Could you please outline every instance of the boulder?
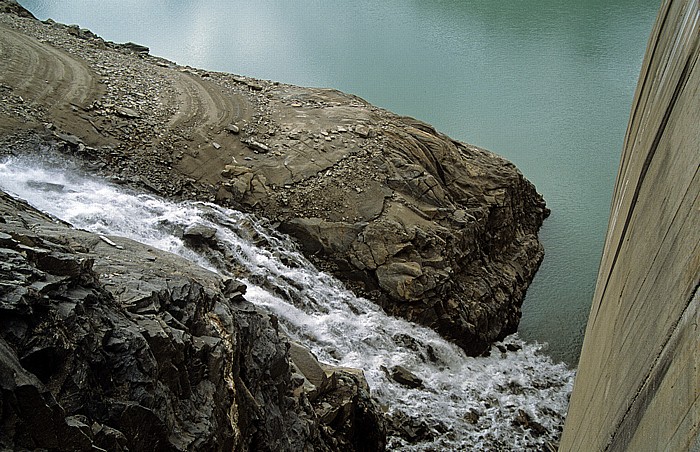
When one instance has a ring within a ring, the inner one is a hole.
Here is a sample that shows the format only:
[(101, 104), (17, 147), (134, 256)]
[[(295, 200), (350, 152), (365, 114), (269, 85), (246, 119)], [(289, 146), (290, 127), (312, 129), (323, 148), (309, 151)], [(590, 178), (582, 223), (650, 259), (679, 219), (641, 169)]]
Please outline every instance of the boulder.
[[(432, 328), (473, 355), (485, 354), (492, 343), (516, 331), (525, 292), (545, 253), (536, 233), (549, 212), (541, 196), (511, 163), (485, 150), (451, 140), (427, 125), (411, 118), (396, 117), (383, 112), (386, 116), (377, 115), (376, 122), (388, 117), (381, 135), (374, 138), (383, 150), (355, 155), (324, 148), (324, 158), (339, 159), (334, 165), (320, 168), (315, 175), (307, 160), (286, 155), (287, 180), (276, 181), (284, 187), (294, 187), (284, 193), (283, 203), (291, 213), (279, 216), (272, 186), (271, 194), (255, 206), (263, 213), (280, 220), (280, 229), (296, 237), (305, 252), (345, 281), (357, 292), (378, 302), (388, 313), (406, 318)], [(294, 178), (303, 174), (306, 179), (298, 183)], [(267, 168), (261, 167), (258, 174), (266, 174)], [(344, 99), (339, 93), (334, 99)]]
[(200, 244), (213, 241), (216, 234), (216, 230), (215, 228), (199, 224), (198, 224), (187, 227), (183, 233), (183, 238), (188, 241), (196, 244)]
[(391, 368), (389, 375), (393, 380), (401, 384), (410, 388), (423, 388), (423, 383), (422, 379), (417, 376), (403, 366), (398, 365)]

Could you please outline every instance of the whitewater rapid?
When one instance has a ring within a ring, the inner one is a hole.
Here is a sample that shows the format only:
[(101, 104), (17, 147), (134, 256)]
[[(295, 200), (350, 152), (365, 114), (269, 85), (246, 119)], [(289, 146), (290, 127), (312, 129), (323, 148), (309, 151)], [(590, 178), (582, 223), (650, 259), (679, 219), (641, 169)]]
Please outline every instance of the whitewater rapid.
[[(293, 339), (309, 347), (321, 361), (336, 365), (363, 369), (374, 396), (385, 407), (389, 416), (407, 415), (418, 426), (422, 421), (430, 431), (430, 440), (411, 446), (396, 436), (389, 439), (389, 450), (540, 450), (558, 440), (575, 374), (563, 364), (553, 363), (538, 344), (525, 343), (514, 335), (504, 341), (515, 351), (504, 352), (494, 346), (490, 357), (470, 358), (459, 349), (430, 330), (386, 315), (379, 307), (365, 299), (356, 297), (335, 278), (318, 270), (300, 254), (294, 242), (254, 216), (206, 203), (192, 202), (175, 203), (149, 194), (137, 193), (84, 174), (64, 161), (10, 158), (0, 163), (0, 189), (25, 200), (37, 208), (81, 228), (97, 233), (124, 236), (182, 256), (210, 270), (242, 280), (249, 287), (245, 298), (278, 316), (285, 332)], [(182, 237), (187, 228), (196, 225), (215, 229), (219, 253), (205, 253), (190, 248)], [(423, 388), (410, 389), (393, 381), (385, 370), (401, 365), (423, 380)], [(546, 430), (545, 434), (525, 427), (515, 421), (520, 409)]]

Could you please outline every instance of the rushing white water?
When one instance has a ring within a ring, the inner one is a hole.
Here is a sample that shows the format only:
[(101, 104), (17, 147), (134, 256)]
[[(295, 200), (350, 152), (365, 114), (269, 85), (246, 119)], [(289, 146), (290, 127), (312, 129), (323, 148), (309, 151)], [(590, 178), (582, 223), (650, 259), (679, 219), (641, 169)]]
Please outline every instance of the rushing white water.
[[(539, 450), (558, 439), (573, 381), (573, 372), (561, 364), (555, 364), (543, 353), (539, 345), (525, 343), (513, 335), (505, 341), (522, 349), (503, 353), (494, 346), (490, 357), (472, 358), (428, 329), (388, 316), (372, 302), (356, 297), (334, 278), (318, 270), (300, 254), (292, 241), (252, 216), (206, 203), (174, 203), (151, 195), (134, 193), (85, 175), (64, 165), (12, 158), (0, 163), (0, 188), (77, 227), (99, 233), (125, 236), (183, 256), (217, 272), (238, 277), (248, 285), (246, 298), (276, 314), (289, 336), (306, 345), (324, 362), (363, 369), (374, 395), (386, 408), (390, 416), (408, 416), (415, 428), (428, 430), (428, 440), (411, 446), (399, 437), (390, 438), (390, 450)], [(195, 224), (216, 229), (216, 252), (189, 248), (182, 238), (183, 231)], [(385, 371), (397, 365), (405, 367), (423, 380), (423, 388), (410, 389), (393, 381)], [(520, 409), (546, 430), (544, 434), (515, 421)]]

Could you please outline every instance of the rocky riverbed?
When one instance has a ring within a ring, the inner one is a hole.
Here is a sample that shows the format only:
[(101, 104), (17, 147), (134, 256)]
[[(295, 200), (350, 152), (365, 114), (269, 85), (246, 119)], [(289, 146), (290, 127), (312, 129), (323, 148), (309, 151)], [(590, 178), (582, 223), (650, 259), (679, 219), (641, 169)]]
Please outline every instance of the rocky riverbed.
[[(512, 164), (490, 152), (451, 139), (424, 123), (374, 107), (361, 99), (335, 90), (306, 88), (186, 67), (150, 55), (144, 46), (106, 42), (88, 30), (35, 19), (10, 0), (0, 3), (0, 152), (8, 155), (32, 152), (48, 145), (80, 161), (85, 168), (119, 183), (173, 198), (213, 201), (266, 217), (281, 230), (294, 236), (317, 265), (337, 275), (357, 293), (375, 301), (389, 313), (429, 326), (474, 356), (486, 352), (491, 343), (517, 330), (523, 296), (544, 254), (536, 234), (548, 212), (541, 196)], [(232, 444), (237, 441), (235, 432), (228, 432)], [(174, 446), (188, 445), (183, 438)]]
[(74, 229), (0, 192), (0, 389), (3, 395), (0, 416), (0, 445), (14, 449), (87, 450), (173, 450), (371, 450), (383, 448), (385, 433), (383, 414), (370, 397), (362, 372), (322, 365), (304, 348), (290, 343), (278, 333), (276, 320), (244, 300), (245, 286), (232, 279), (225, 279), (177, 256), (122, 238), (101, 236)]

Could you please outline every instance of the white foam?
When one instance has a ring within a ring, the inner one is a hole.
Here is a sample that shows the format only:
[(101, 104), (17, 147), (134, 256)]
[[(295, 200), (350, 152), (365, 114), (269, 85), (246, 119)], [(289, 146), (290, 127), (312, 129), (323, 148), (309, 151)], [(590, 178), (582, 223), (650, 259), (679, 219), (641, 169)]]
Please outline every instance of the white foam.
[[(540, 449), (546, 441), (557, 441), (564, 417), (573, 380), (573, 371), (551, 361), (537, 344), (528, 344), (513, 336), (506, 341), (522, 349), (504, 354), (494, 347), (490, 357), (472, 358), (431, 330), (386, 315), (374, 303), (356, 297), (334, 278), (319, 271), (300, 254), (292, 241), (248, 215), (206, 203), (173, 203), (151, 195), (135, 194), (64, 168), (48, 167), (38, 163), (13, 159), (0, 164), (0, 188), (78, 227), (104, 234), (122, 235), (183, 256), (216, 271), (241, 277), (249, 287), (245, 298), (276, 313), (288, 335), (310, 347), (321, 360), (334, 364), (363, 369), (374, 395), (387, 408), (389, 416), (401, 412), (419, 422), (424, 421), (431, 432), (429, 441), (411, 445), (396, 437), (390, 439), (392, 450), (449, 450), (480, 449), (517, 450)], [(195, 224), (216, 228), (218, 242), (226, 257), (218, 263), (187, 248), (180, 237), (185, 228)], [(385, 370), (400, 364), (423, 380), (423, 389), (409, 389), (389, 379)], [(540, 436), (514, 423), (520, 409), (549, 432)]]

